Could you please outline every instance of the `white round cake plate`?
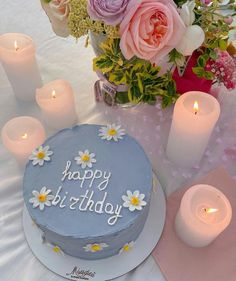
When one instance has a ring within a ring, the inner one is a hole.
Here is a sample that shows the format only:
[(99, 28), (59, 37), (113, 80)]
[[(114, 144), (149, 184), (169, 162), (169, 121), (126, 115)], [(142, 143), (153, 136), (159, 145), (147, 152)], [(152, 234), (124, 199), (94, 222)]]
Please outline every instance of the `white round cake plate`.
[(149, 214), (143, 230), (136, 241), (134, 246), (131, 251), (104, 259), (96, 260), (84, 260), (67, 255), (60, 254), (53, 252), (51, 248), (47, 245), (42, 243), (41, 237), (42, 233), (38, 227), (34, 224), (27, 211), (26, 207), (24, 207), (23, 216), (23, 225), (26, 238), (30, 248), (39, 261), (47, 267), (51, 271), (61, 276), (70, 280), (85, 280), (100, 281), (109, 280), (123, 275), (134, 269), (148, 257), (160, 239), (164, 226), (166, 211), (166, 203), (164, 194), (161, 186), (155, 175), (154, 178), (153, 191)]

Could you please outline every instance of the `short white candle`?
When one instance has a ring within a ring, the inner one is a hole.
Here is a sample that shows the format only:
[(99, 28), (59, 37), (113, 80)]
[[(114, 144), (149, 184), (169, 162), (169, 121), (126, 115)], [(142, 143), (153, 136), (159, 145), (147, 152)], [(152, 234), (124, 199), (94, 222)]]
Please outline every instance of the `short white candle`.
[(55, 80), (45, 85), (41, 88), (36, 90), (36, 100), (42, 111), (45, 121), (50, 128), (59, 129), (71, 126), (77, 123), (77, 116), (75, 108), (75, 104), (74, 97), (72, 89), (70, 85), (67, 81), (63, 80)]
[(217, 100), (212, 96), (206, 93), (195, 91), (184, 93), (178, 100), (175, 105), (174, 110), (172, 123), (169, 135), (166, 153), (168, 158), (173, 162), (179, 165), (187, 167), (197, 165), (200, 161), (206, 149), (209, 139), (220, 114), (220, 106)]
[(33, 150), (39, 146), (44, 142), (45, 138), (45, 131), (41, 123), (37, 119), (27, 116), (23, 116), (21, 117), (17, 117), (10, 120), (5, 124), (2, 130), (2, 140), (5, 147), (13, 154), (17, 161), (21, 164), (25, 164)]
[(229, 224), (231, 220), (232, 215), (232, 211), (230, 203), (226, 197), (222, 192), (210, 185), (196, 185), (188, 189), (184, 195), (181, 201), (180, 207), (176, 216), (175, 222), (175, 226), (176, 232), (179, 238), (184, 242), (190, 246), (195, 247), (202, 247), (206, 246), (212, 242)]
[(30, 37), (23, 34), (13, 33), (8, 33), (0, 36), (0, 60), (7, 75), (8, 79), (12, 86), (13, 90), (15, 94), (18, 99), (27, 101), (31, 101), (35, 100), (35, 89), (42, 86), (42, 82), (35, 56), (35, 45), (33, 41)]

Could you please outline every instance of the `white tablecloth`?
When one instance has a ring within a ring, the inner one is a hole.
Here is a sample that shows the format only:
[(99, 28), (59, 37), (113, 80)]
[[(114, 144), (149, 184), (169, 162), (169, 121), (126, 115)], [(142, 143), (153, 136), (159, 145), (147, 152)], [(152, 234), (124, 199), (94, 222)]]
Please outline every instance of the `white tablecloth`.
[[(84, 48), (85, 39), (80, 39), (77, 44), (73, 38), (65, 39), (56, 37), (52, 31), (50, 24), (40, 5), (39, 0), (27, 0), (21, 1), (17, 0), (5, 1), (1, 0), (0, 5), (0, 34), (8, 32), (16, 32), (25, 33), (31, 36), (37, 44), (37, 57), (44, 83), (59, 78), (65, 78), (72, 84), (76, 99), (76, 106), (80, 123), (102, 123), (106, 124), (111, 122), (120, 123), (126, 128), (128, 132), (140, 141), (149, 157), (167, 195), (184, 184), (203, 175), (218, 165), (224, 164), (232, 176), (236, 177), (236, 157), (229, 157), (224, 152), (225, 148), (233, 147), (236, 142), (235, 134), (236, 130), (235, 113), (236, 105), (235, 92), (227, 93), (223, 88), (220, 97), (222, 112), (220, 120), (210, 141), (209, 146), (199, 168), (183, 169), (174, 166), (165, 158), (165, 146), (171, 119), (172, 108), (161, 112), (159, 104), (154, 107), (143, 105), (128, 109), (112, 109), (102, 104), (96, 104), (94, 100), (93, 85), (97, 78), (92, 69), (92, 61), (93, 53), (92, 48)], [(23, 206), (22, 187), (22, 172), (12, 157), (0, 142), (0, 272), (0, 281), (58, 281), (65, 280), (46, 269), (32, 254), (25, 240), (22, 227), (22, 210)], [(0, 128), (12, 117), (23, 115), (29, 115), (41, 119), (39, 108), (34, 104), (17, 102), (2, 67), (0, 65)], [(116, 280), (142, 281), (164, 281), (164, 278), (151, 256), (135, 270)], [(47, 129), (48, 136), (54, 132)]]

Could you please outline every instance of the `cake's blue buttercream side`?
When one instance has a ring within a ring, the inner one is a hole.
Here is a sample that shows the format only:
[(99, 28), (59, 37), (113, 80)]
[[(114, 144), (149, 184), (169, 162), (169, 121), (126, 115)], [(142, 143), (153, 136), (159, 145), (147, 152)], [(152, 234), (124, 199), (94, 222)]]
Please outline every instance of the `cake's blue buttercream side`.
[[(49, 145), (53, 153), (50, 162), (45, 162), (43, 166), (33, 166), (31, 161), (27, 165), (24, 178), (24, 199), (29, 213), (38, 226), (44, 231), (46, 240), (58, 246), (67, 254), (87, 259), (93, 259), (104, 258), (118, 253), (122, 245), (136, 239), (140, 233), (144, 225), (148, 212), (152, 186), (152, 171), (150, 163), (140, 145), (130, 136), (126, 135), (119, 142), (103, 140), (98, 136), (100, 125), (82, 125), (63, 130), (47, 140), (44, 145)], [(43, 211), (38, 208), (33, 208), (28, 199), (33, 198), (32, 190), (40, 191), (43, 186), (51, 190), (53, 195), (57, 195), (58, 203), (50, 207), (45, 207)], [(127, 208), (123, 207), (122, 195), (126, 195), (127, 190), (133, 191), (138, 190), (145, 195), (146, 206), (140, 211), (136, 210), (132, 212)], [(96, 163), (90, 168), (82, 169), (73, 158), (78, 157), (78, 151), (85, 151), (86, 149), (95, 154)], [(95, 253), (85, 251), (86, 244), (105, 243), (109, 246)], [(118, 217), (112, 219), (118, 212)], [(87, 178), (83, 180), (85, 173)], [(69, 178), (73, 175), (74, 179)]]
[[(131, 224), (126, 228), (116, 233), (100, 236), (95, 238), (79, 238), (67, 237), (59, 235), (51, 231), (46, 228), (41, 228), (44, 232), (45, 237), (48, 242), (54, 245), (58, 245), (66, 253), (72, 256), (84, 259), (92, 260), (97, 259), (101, 259), (118, 254), (123, 246), (127, 243), (132, 241), (136, 241), (142, 230), (144, 226), (148, 214), (149, 208), (149, 204), (139, 217)], [(105, 243), (110, 245), (102, 251), (93, 253), (89, 252), (85, 252), (83, 249), (84, 245), (93, 244), (95, 243)]]

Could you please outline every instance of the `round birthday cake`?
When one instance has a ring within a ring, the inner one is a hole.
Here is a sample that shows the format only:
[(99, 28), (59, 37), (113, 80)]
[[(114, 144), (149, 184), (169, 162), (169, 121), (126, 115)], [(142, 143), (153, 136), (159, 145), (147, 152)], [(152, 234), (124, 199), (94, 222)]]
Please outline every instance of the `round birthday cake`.
[(26, 167), (23, 184), (23, 189), (25, 204), (32, 219), (42, 232), (42, 242), (52, 247), (53, 251), (66, 254), (84, 259), (99, 259), (126, 252), (135, 246), (135, 242), (144, 227), (149, 210), (152, 188), (152, 169), (149, 160), (140, 145), (119, 126), (113, 124), (108, 126), (96, 125), (81, 125), (62, 130), (50, 138), (41, 146), (32, 152)]

